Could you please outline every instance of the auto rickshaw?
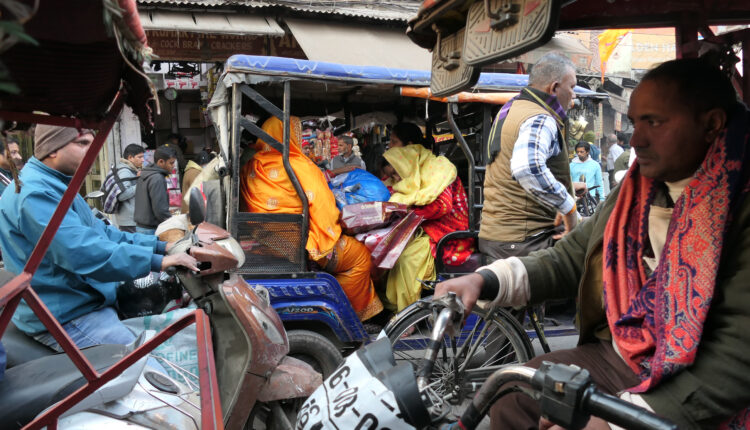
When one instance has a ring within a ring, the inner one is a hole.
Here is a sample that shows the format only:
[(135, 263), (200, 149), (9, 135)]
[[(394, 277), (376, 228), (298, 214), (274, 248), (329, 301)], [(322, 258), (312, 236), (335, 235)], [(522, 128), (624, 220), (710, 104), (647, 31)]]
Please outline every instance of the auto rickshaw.
[[(436, 143), (434, 150), (447, 155), (456, 165), (465, 185), (469, 187), (470, 235), (478, 231), (477, 213), (481, 208), (481, 172), (487, 159), (489, 128), (494, 113), (527, 84), (527, 75), (495, 73), (482, 74), (472, 89), (449, 98), (433, 97), (429, 90), (430, 73), (426, 71), (391, 69), (374, 66), (357, 66), (275, 57), (235, 55), (226, 62), (224, 72), (209, 104), (209, 110), (220, 143), (222, 163), (221, 196), (227, 210), (227, 230), (244, 245), (246, 259), (239, 271), (250, 285), (263, 285), (270, 293), (272, 303), (282, 318), (290, 337), (290, 355), (307, 360), (327, 377), (336, 368), (342, 357), (370, 340), (337, 281), (327, 273), (311, 269), (305, 248), (308, 232), (307, 198), (288, 160), (289, 148), (288, 124), (291, 114), (303, 118), (337, 118), (345, 131), (388, 118), (378, 126), (391, 125), (405, 118), (425, 124), (430, 134), (447, 136), (446, 140)], [(283, 155), (285, 169), (302, 203), (303, 214), (271, 214), (240, 211), (240, 182), (242, 153), (247, 141), (255, 138), (261, 139)], [(275, 116), (285, 123), (283, 142), (275, 142), (259, 126), (268, 116)], [(608, 96), (579, 87), (575, 90), (583, 102), (590, 107)], [(382, 153), (388, 135), (372, 131), (365, 139)], [(368, 165), (368, 169), (374, 171), (376, 166)]]

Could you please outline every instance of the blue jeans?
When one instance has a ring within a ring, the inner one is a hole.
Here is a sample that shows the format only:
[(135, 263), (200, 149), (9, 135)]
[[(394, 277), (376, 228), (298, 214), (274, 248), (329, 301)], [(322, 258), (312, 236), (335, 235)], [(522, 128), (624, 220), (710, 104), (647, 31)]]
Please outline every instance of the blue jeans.
[[(62, 326), (76, 345), (80, 348), (103, 344), (116, 344), (127, 345), (133, 342), (137, 337), (119, 320), (116, 310), (111, 307), (105, 307), (72, 320)], [(38, 335), (33, 336), (35, 340), (49, 347), (59, 353), (63, 352), (62, 348), (48, 331)], [(157, 360), (152, 357), (148, 359), (148, 363), (158, 371), (166, 374), (166, 372)]]
[(149, 235), (154, 235), (156, 230), (157, 229), (152, 229), (144, 228), (136, 226), (136, 233), (144, 234)]
[[(110, 307), (106, 307), (81, 316), (63, 325), (63, 328), (79, 348), (102, 344), (119, 344), (126, 345), (132, 343), (137, 337), (120, 321), (114, 308)], [(45, 332), (34, 336), (34, 339), (58, 352), (63, 352), (62, 348), (49, 332)]]

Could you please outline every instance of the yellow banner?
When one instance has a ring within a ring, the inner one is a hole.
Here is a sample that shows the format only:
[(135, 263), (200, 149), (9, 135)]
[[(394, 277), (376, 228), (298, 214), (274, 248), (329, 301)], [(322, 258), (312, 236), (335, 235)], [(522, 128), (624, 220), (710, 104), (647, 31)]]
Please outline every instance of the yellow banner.
[(607, 62), (618, 44), (626, 34), (632, 31), (631, 29), (611, 29), (603, 31), (598, 37), (598, 47), (601, 67), (602, 79), (603, 80)]

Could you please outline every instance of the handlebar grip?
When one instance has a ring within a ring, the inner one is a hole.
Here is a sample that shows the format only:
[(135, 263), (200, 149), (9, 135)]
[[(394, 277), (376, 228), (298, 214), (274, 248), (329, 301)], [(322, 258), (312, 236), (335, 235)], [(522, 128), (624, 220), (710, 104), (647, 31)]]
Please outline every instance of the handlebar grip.
[(587, 394), (584, 395), (582, 409), (607, 421), (625, 428), (639, 430), (676, 430), (679, 428), (675, 424), (650, 412), (645, 409), (613, 396), (602, 393), (598, 391), (594, 388), (590, 387)]

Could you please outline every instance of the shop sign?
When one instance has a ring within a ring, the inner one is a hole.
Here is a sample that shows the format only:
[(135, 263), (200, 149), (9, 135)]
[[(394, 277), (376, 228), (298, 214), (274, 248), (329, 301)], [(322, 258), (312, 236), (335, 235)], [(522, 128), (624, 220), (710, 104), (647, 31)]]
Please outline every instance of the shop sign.
[(280, 56), (305, 59), (306, 57), (296, 40), (289, 34), (282, 37), (273, 37), (258, 35), (239, 35), (200, 33), (177, 31), (147, 30), (148, 43), (160, 60), (178, 60), (212, 62), (217, 61), (224, 61), (232, 55), (237, 54)]
[[(174, 88), (180, 90), (184, 90), (199, 89), (201, 83), (200, 76), (196, 76), (192, 77), (183, 77), (171, 79), (167, 78), (165, 81), (166, 88)], [(205, 81), (204, 84), (205, 87)]]

